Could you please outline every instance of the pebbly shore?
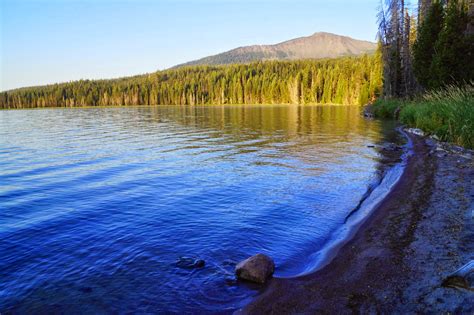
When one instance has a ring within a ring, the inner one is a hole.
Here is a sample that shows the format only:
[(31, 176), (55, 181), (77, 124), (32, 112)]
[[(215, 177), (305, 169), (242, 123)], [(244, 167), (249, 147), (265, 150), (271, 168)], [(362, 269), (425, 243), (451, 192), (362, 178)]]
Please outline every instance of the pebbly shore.
[(334, 260), (322, 269), (302, 277), (286, 279), (273, 278), (259, 296), (239, 312), (251, 314), (272, 313), (277, 314), (300, 313), (346, 314), (353, 313), (442, 313), (474, 314), (474, 292), (472, 288), (472, 277), (468, 279), (468, 287), (447, 285), (446, 279), (456, 270), (474, 259), (474, 171), (473, 152), (411, 132), (410, 137), (413, 142), (414, 155), (410, 156), (402, 178), (350, 241), (342, 247)]

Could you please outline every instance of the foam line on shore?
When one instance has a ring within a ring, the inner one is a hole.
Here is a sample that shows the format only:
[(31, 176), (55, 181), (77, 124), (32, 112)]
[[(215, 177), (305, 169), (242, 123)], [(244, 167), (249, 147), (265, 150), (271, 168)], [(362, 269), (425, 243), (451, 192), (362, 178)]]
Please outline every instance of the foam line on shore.
[(330, 263), (337, 255), (340, 249), (353, 238), (359, 229), (363, 224), (384, 200), (389, 197), (391, 191), (400, 180), (404, 174), (409, 157), (414, 154), (413, 149), (413, 142), (404, 130), (401, 127), (396, 130), (405, 137), (407, 141), (403, 146), (404, 151), (401, 157), (401, 161), (386, 170), (383, 175), (379, 183), (375, 188), (371, 190), (369, 194), (362, 197), (361, 201), (357, 207), (356, 211), (351, 212), (346, 219), (345, 223), (331, 235), (328, 242), (324, 245), (322, 249), (316, 252), (309, 257), (307, 264), (301, 272), (294, 276), (285, 278), (291, 278), (303, 276), (318, 271)]

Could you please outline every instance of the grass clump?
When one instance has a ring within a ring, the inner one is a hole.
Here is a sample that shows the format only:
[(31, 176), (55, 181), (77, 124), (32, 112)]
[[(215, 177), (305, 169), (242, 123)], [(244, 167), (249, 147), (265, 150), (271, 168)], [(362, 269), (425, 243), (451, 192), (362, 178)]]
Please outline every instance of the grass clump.
[(474, 82), (463, 87), (451, 86), (442, 90), (430, 92), (423, 96), (417, 99), (409, 101), (397, 100), (379, 100), (374, 105), (374, 114), (378, 117), (386, 118), (389, 117), (394, 117), (396, 109), (400, 106), (399, 119), (402, 123), (410, 127), (419, 128), (426, 132), (437, 136), (443, 141), (451, 142), (467, 148), (474, 148)]
[(374, 102), (372, 109), (375, 116), (381, 118), (395, 118), (394, 114), (397, 108), (402, 106), (404, 102), (403, 100), (397, 99), (388, 99), (382, 100), (380, 99)]

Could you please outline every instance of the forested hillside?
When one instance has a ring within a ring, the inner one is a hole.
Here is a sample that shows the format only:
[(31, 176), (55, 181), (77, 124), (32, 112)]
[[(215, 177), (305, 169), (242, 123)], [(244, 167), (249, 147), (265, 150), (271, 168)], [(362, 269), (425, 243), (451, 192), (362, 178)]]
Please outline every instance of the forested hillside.
[(271, 61), (237, 65), (219, 66), (195, 66), (157, 72), (150, 74), (111, 80), (86, 80), (45, 86), (24, 88), (0, 93), (0, 108), (70, 107), (79, 106), (157, 105), (173, 104), (181, 105), (217, 104), (364, 104), (380, 92), (382, 81), (382, 69), (380, 53), (371, 56), (349, 57), (338, 59), (294, 61)]
[(345, 36), (322, 32), (318, 32), (310, 36), (297, 38), (273, 45), (257, 45), (241, 47), (220, 54), (185, 63), (176, 67), (184, 66), (199, 65), (218, 65), (242, 63), (246, 63), (269, 60), (295, 60), (312, 59), (335, 58), (353, 56), (359, 56), (365, 54), (371, 54), (375, 52), (377, 44), (366, 41), (358, 40)]
[(474, 148), (474, 1), (455, 0), (443, 1), (419, 0), (417, 13), (410, 11), (403, 0), (389, 0), (381, 8), (379, 34), (382, 46), (384, 83), (382, 97), (373, 105), (376, 116), (396, 118), (408, 126), (422, 129), (427, 133), (435, 135), (443, 141), (449, 141), (468, 148)]

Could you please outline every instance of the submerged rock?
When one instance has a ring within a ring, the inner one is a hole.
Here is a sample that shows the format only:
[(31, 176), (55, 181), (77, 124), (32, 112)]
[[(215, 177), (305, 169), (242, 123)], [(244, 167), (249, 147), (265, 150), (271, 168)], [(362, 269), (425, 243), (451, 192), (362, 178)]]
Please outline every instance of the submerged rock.
[(372, 111), (372, 103), (371, 105), (370, 103), (365, 106), (362, 114), (363, 116), (364, 117), (368, 119), (374, 119), (375, 117), (375, 116)]
[(397, 145), (393, 143), (387, 143), (382, 146), (382, 148), (383, 150), (388, 151), (397, 151), (402, 150), (402, 147)]
[(176, 262), (176, 266), (180, 268), (187, 269), (192, 269), (203, 268), (205, 265), (205, 261), (201, 259), (198, 259), (190, 257), (180, 257), (178, 261)]
[(273, 260), (269, 257), (263, 254), (257, 254), (237, 264), (235, 271), (238, 278), (241, 279), (254, 282), (264, 284), (267, 279), (273, 275), (275, 267)]
[(79, 290), (84, 293), (90, 293), (94, 290), (90, 287), (81, 287)]
[(366, 118), (370, 119), (374, 119), (374, 114), (370, 112), (367, 111), (363, 113), (363, 116)]

